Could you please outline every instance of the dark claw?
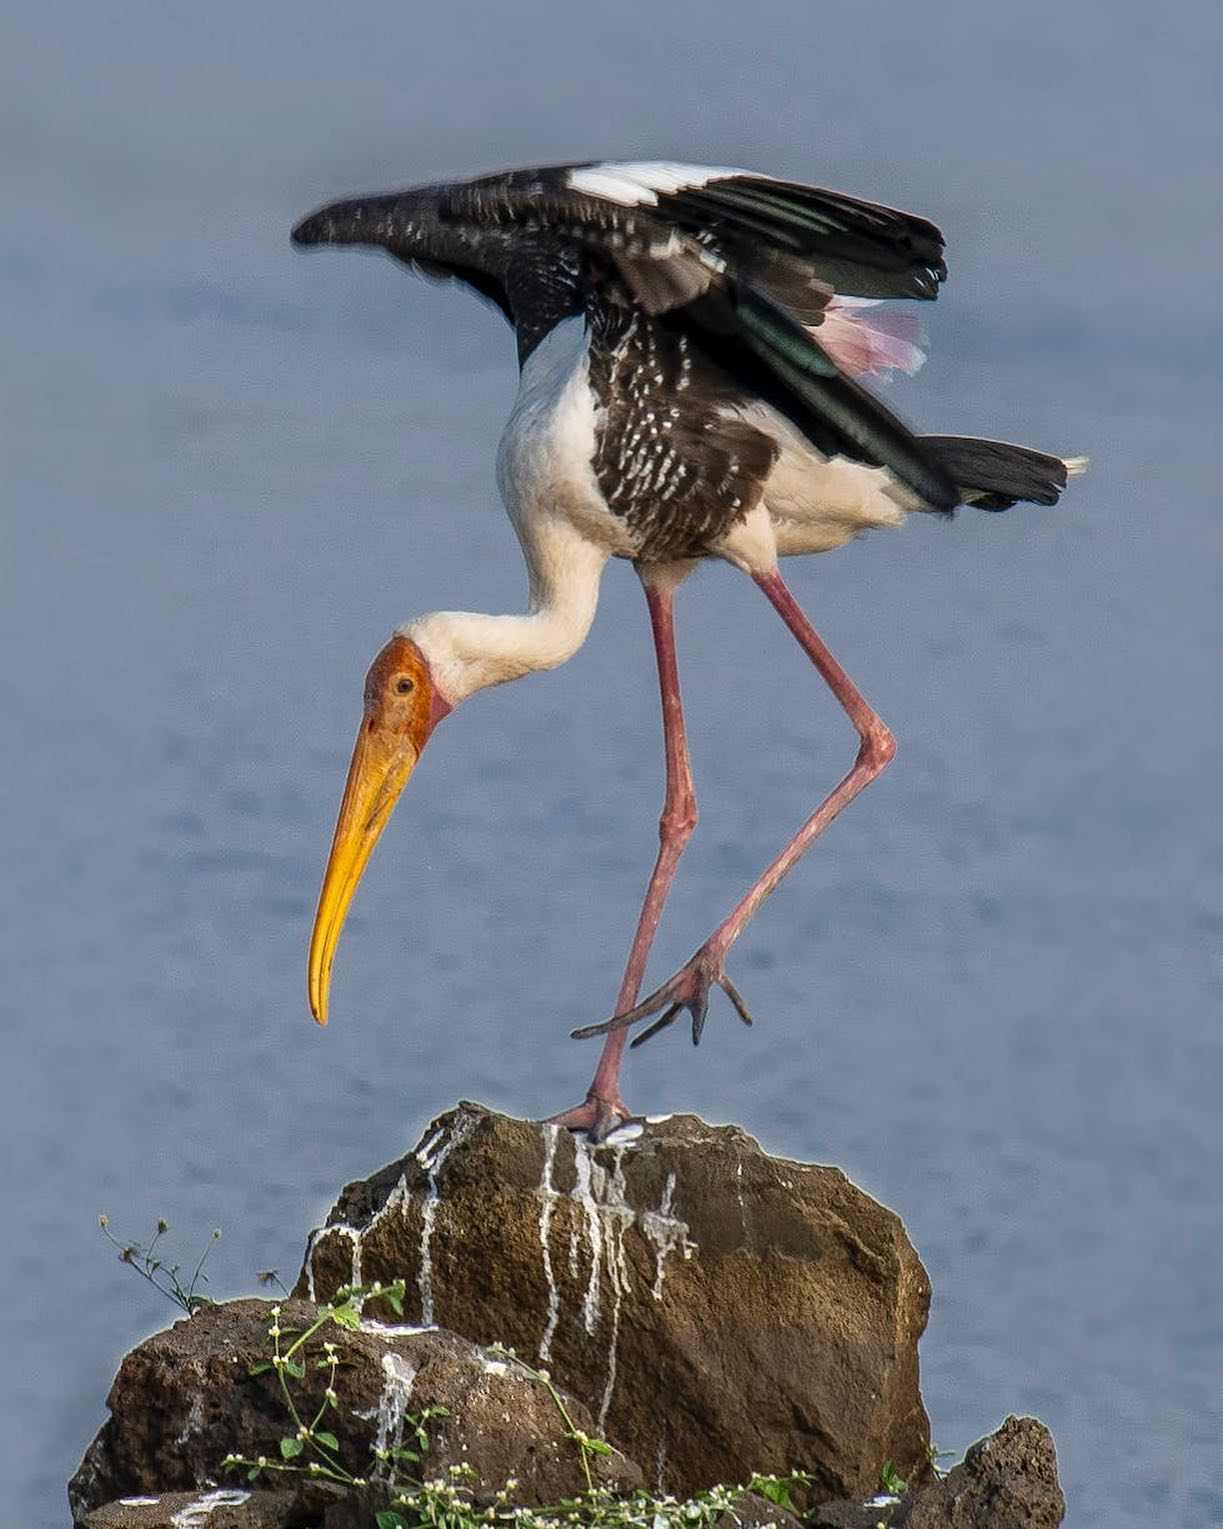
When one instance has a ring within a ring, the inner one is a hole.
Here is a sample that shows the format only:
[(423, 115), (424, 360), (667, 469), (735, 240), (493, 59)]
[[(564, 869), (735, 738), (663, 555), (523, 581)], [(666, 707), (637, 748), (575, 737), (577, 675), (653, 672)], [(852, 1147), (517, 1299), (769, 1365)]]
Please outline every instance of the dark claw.
[(708, 1009), (708, 995), (707, 990), (700, 993), (694, 1001), (689, 1005), (692, 1018), (692, 1041), (694, 1046), (698, 1046), (705, 1023)]
[(582, 1039), (605, 1034), (631, 1025), (648, 1016), (663, 1003), (667, 1002), (665, 984), (632, 1008), (603, 1022), (575, 1029), (570, 1034), (570, 1038)]
[(639, 1018), (635, 1011), (626, 1011), (626, 1013), (615, 1016), (603, 1022), (574, 1029), (570, 1034), (570, 1038), (581, 1039), (604, 1035), (632, 1024)]
[(590, 1038), (608, 1033), (612, 1029), (617, 1027), (616, 1018), (607, 1021), (582, 1027), (576, 1028), (570, 1032), (570, 1038), (577, 1039), (583, 1039)]
[(677, 1018), (683, 1007), (679, 1004), (672, 1004), (666, 1010), (663, 1015), (633, 1040), (630, 1045), (630, 1049), (635, 1049), (666, 1028)]
[[(682, 972), (632, 1008), (603, 1022), (578, 1028), (571, 1032), (571, 1038), (583, 1039), (605, 1034), (630, 1026), (662, 1009), (662, 1014), (631, 1042), (631, 1048), (635, 1049), (672, 1024), (685, 1008), (691, 1013), (693, 1045), (699, 1044), (706, 1021), (708, 1009), (708, 982), (704, 983), (692, 999), (673, 999), (672, 994), (685, 989), (680, 983), (686, 973)], [(748, 1026), (753, 1024), (752, 1017), (738, 989), (723, 972), (711, 978), (726, 992), (741, 1022)]]
[(741, 1021), (748, 1027), (753, 1026), (753, 1019), (740, 993), (729, 977), (723, 974), (720, 980), (723, 988), (731, 1000)]

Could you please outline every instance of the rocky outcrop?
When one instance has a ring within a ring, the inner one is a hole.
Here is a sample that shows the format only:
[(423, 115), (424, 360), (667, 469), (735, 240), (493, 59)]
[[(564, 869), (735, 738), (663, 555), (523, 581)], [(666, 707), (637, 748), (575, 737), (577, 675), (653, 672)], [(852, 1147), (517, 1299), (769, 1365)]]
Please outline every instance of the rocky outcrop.
[(202, 1491), (133, 1496), (103, 1505), (79, 1520), (80, 1529), (339, 1529), (331, 1510), (340, 1510), (342, 1493), (321, 1483), (304, 1483), (296, 1486), (255, 1492), (238, 1488), (215, 1488)]
[[(742, 1131), (680, 1116), (623, 1131), (598, 1148), (566, 1132), (463, 1105), (435, 1121), (414, 1153), (343, 1191), (325, 1226), (312, 1233), (293, 1299), (213, 1304), (141, 1345), (125, 1358), (108, 1399), (111, 1413), (69, 1487), (77, 1529), (367, 1529), (394, 1499), (389, 1460), (399, 1445), (418, 1448), (415, 1417), (432, 1408), (425, 1459), (401, 1461), (401, 1480), (459, 1481), (478, 1511), (512, 1480), (512, 1502), (530, 1509), (581, 1495), (588, 1466), (595, 1482), (619, 1494), (647, 1487), (685, 1497), (708, 1487), (747, 1483), (755, 1472), (807, 1471), (812, 1483), (800, 1505), (811, 1529), (1056, 1529), (1064, 1511), (1052, 1441), (1039, 1422), (1011, 1418), (942, 1480), (932, 1480), (916, 1357), (930, 1296), (926, 1277), (898, 1219), (857, 1190), (839, 1171), (770, 1158)], [(799, 1527), (799, 1521), (760, 1496), (720, 1492), (717, 1525)], [(381, 1289), (401, 1280), (407, 1312), (368, 1292), (298, 1343), (342, 1285)], [(285, 1377), (300, 1419), (318, 1418), (314, 1443), (302, 1446), (271, 1354), (273, 1341), (297, 1357)], [(689, 1522), (692, 1509), (638, 1500), (630, 1510), (647, 1522)], [(319, 1442), (329, 1449), (335, 1480), (277, 1469), (307, 1463)], [(910, 1484), (903, 1497), (874, 1496), (885, 1460)], [(230, 1454), (260, 1463), (253, 1479), (224, 1469)], [(581, 1438), (601, 1435), (617, 1448), (608, 1454), (582, 1450)]]
[[(372, 1452), (411, 1443), (404, 1419), (427, 1408), (446, 1408), (428, 1427), (431, 1444), (423, 1470), (444, 1479), (452, 1467), (468, 1467), (488, 1494), (516, 1478), (515, 1501), (537, 1507), (584, 1490), (581, 1458), (550, 1391), (514, 1365), (450, 1332), (364, 1324), (357, 1332), (330, 1323), (302, 1353), (307, 1373), (293, 1385), (302, 1417), (314, 1417), (330, 1383), (336, 1395), (322, 1425), (339, 1439), (335, 1454), (350, 1475), (377, 1479), (381, 1468)], [(144, 1342), (124, 1359), (107, 1401), (112, 1414), (90, 1447), (68, 1490), (75, 1520), (116, 1499), (166, 1494), (229, 1483), (242, 1488), (244, 1473), (230, 1477), (221, 1467), (227, 1454), (280, 1460), (279, 1439), (294, 1432), (275, 1371), (267, 1368), (271, 1302), (247, 1300), (211, 1305)], [(616, 1488), (632, 1488), (643, 1480), (639, 1467), (615, 1453), (593, 1458), (595, 1480)], [(266, 1491), (258, 1491), (249, 1505), (214, 1499), (216, 1513), (242, 1511), (241, 1524), (271, 1521)], [(279, 1310), (282, 1333), (303, 1332), (318, 1312), (312, 1302), (286, 1301)], [(576, 1426), (590, 1432), (594, 1422), (579, 1401), (565, 1403)], [(319, 1365), (324, 1342), (336, 1344), (337, 1366)], [(302, 1506), (307, 1522), (319, 1522), (316, 1501)], [(225, 1518), (212, 1516), (208, 1529), (221, 1529)]]
[(963, 1462), (914, 1500), (908, 1513), (894, 1519), (895, 1529), (972, 1529), (985, 1525), (992, 1529), (1058, 1529), (1065, 1512), (1065, 1501), (1058, 1482), (1055, 1445), (1047, 1428), (1036, 1419), (1009, 1417), (995, 1433), (968, 1448)]
[(296, 1294), (324, 1299), (342, 1284), (405, 1279), (410, 1319), (451, 1329), (476, 1342), (511, 1344), (584, 1402), (609, 1441), (646, 1465), (652, 1483), (683, 1494), (759, 1472), (803, 1469), (815, 1477), (814, 1499), (869, 1494), (886, 1459), (915, 1485), (928, 1478), (928, 1425), (918, 1389), (917, 1341), (926, 1323), (928, 1280), (898, 1218), (855, 1188), (839, 1170), (770, 1158), (745, 1132), (681, 1115), (621, 1133), (599, 1148), (557, 1128), (513, 1120), (468, 1104), (437, 1119), (415, 1152), (343, 1191), (324, 1228), (312, 1235)]
[[(919, 1492), (822, 1503), (806, 1517), (806, 1529), (993, 1529), (1058, 1529), (1064, 1513), (1064, 1501), (1057, 1481), (1054, 1445), (1046, 1428), (1035, 1419), (1011, 1417), (993, 1434), (969, 1448), (963, 1463)], [(81, 1519), (81, 1529), (367, 1529), (378, 1507), (384, 1505), (376, 1483), (361, 1493), (348, 1493), (324, 1483), (300, 1482), (295, 1485), (254, 1492), (230, 1489), (126, 1499), (100, 1508)], [(725, 1529), (800, 1529), (798, 1518), (759, 1497), (745, 1492), (733, 1501), (733, 1519), (724, 1515)]]
[(948, 1529), (1059, 1529), (1066, 1507), (1058, 1481), (1055, 1446), (1047, 1428), (1036, 1419), (1009, 1417), (995, 1433), (970, 1446), (962, 1463), (921, 1491), (865, 1500), (822, 1503), (808, 1519), (808, 1529)]

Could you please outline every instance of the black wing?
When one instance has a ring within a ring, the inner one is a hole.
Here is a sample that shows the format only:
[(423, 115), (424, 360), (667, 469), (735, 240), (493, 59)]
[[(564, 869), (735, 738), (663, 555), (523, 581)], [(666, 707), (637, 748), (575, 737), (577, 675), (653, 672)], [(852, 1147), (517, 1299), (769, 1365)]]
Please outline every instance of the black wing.
[[(687, 251), (668, 234), (681, 233), (716, 261), (727, 264), (793, 308), (804, 285), (815, 292), (817, 313), (831, 291), (863, 297), (934, 299), (946, 274), (943, 235), (933, 223), (915, 215), (827, 190), (740, 171), (666, 163), (608, 163), (574, 164), (504, 172), (448, 187), (444, 215), (493, 223), (536, 224), (561, 229), (582, 243), (594, 232), (623, 259), (683, 267)], [(677, 288), (686, 288), (697, 274), (677, 277)]]
[(296, 226), (295, 243), (371, 243), (426, 271), (457, 276), (493, 298), (518, 326), (520, 357), (565, 315), (579, 311), (588, 297), (627, 302), (680, 324), (746, 388), (775, 404), (822, 452), (841, 452), (893, 471), (931, 509), (948, 510), (957, 503), (956, 485), (893, 412), (843, 374), (803, 325), (816, 321), (833, 289), (852, 295), (934, 297), (944, 273), (941, 234), (927, 220), (829, 192), (738, 172), (670, 164), (607, 164), (546, 167), (505, 172), (469, 181), (329, 204)]

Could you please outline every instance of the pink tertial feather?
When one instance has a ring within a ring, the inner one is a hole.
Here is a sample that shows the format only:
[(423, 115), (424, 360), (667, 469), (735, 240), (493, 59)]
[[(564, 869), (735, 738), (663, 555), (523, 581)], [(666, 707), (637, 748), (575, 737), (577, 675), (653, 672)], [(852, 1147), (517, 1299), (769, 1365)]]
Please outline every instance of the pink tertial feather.
[(811, 330), (820, 343), (846, 372), (855, 377), (885, 377), (898, 370), (911, 375), (921, 367), (926, 356), (920, 347), (923, 336), (920, 320), (912, 313), (890, 309), (868, 315), (863, 311), (877, 306), (876, 300), (833, 295), (825, 310), (822, 323)]

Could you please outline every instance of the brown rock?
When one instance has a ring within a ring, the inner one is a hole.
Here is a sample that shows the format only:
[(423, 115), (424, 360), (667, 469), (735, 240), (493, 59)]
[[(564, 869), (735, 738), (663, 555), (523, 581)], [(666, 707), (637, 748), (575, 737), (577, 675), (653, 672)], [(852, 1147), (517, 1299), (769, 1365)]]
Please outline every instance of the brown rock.
[(500, 1340), (544, 1365), (591, 1409), (608, 1439), (649, 1466), (651, 1481), (682, 1495), (759, 1471), (811, 1471), (818, 1496), (866, 1494), (888, 1458), (914, 1483), (928, 1478), (928, 1424), (918, 1390), (917, 1342), (928, 1316), (929, 1282), (898, 1218), (854, 1187), (839, 1170), (770, 1158), (740, 1128), (709, 1126), (692, 1116), (674, 1117), (597, 1148), (563, 1130), (510, 1119), (466, 1103), (435, 1122), (417, 1151), (343, 1191), (325, 1227), (311, 1237), (296, 1293), (326, 1296), (343, 1283), (405, 1278), (411, 1320), (442, 1324), (481, 1344)]
[(808, 1519), (808, 1529), (939, 1529), (1058, 1529), (1066, 1507), (1058, 1482), (1056, 1456), (1052, 1439), (1044, 1425), (1035, 1419), (1009, 1417), (994, 1434), (970, 1446), (962, 1463), (920, 1492), (909, 1492), (900, 1498), (878, 1496), (867, 1501), (837, 1501), (820, 1504)]
[(968, 1448), (963, 1462), (917, 1496), (912, 1505), (894, 1519), (898, 1529), (978, 1529), (1058, 1529), (1065, 1512), (1065, 1501), (1058, 1482), (1056, 1452), (1049, 1430), (1036, 1419), (1011, 1417), (994, 1433)]
[(81, 1522), (81, 1529), (182, 1529), (193, 1524), (205, 1529), (316, 1529), (325, 1523), (330, 1498), (339, 1498), (342, 1489), (306, 1482), (301, 1486), (256, 1491), (235, 1487), (124, 1498), (90, 1511)]
[[(367, 1323), (357, 1332), (330, 1323), (309, 1346), (306, 1377), (293, 1385), (302, 1417), (314, 1417), (330, 1372), (315, 1367), (324, 1340), (335, 1344), (341, 1359), (334, 1382), (338, 1402), (320, 1426), (337, 1435), (342, 1466), (354, 1476), (378, 1476), (370, 1450), (403, 1441), (404, 1415), (441, 1405), (450, 1413), (429, 1423), (431, 1447), (422, 1469), (431, 1477), (445, 1477), (451, 1466), (470, 1465), (482, 1487), (493, 1492), (512, 1476), (520, 1482), (514, 1500), (537, 1507), (584, 1489), (580, 1458), (548, 1389), (505, 1362), (448, 1331), (379, 1330)], [(112, 1414), (92, 1443), (68, 1489), (75, 1522), (115, 1499), (179, 1492), (223, 1483), (245, 1489), (246, 1481), (221, 1469), (227, 1454), (279, 1459), (279, 1439), (294, 1432), (275, 1374), (250, 1375), (251, 1367), (269, 1358), (270, 1301), (245, 1300), (213, 1305), (147, 1340), (125, 1358), (107, 1401)], [(597, 1457), (592, 1469), (599, 1483), (619, 1488), (641, 1484), (641, 1471), (616, 1454)], [(281, 1329), (302, 1331), (315, 1319), (315, 1305), (293, 1299), (281, 1303)], [(263, 1525), (266, 1504), (254, 1501), (234, 1523)], [(576, 1426), (591, 1431), (594, 1420), (576, 1399), (568, 1405)], [(287, 1478), (275, 1475), (258, 1485), (279, 1489)], [(209, 1529), (221, 1529), (222, 1518), (209, 1518)]]

